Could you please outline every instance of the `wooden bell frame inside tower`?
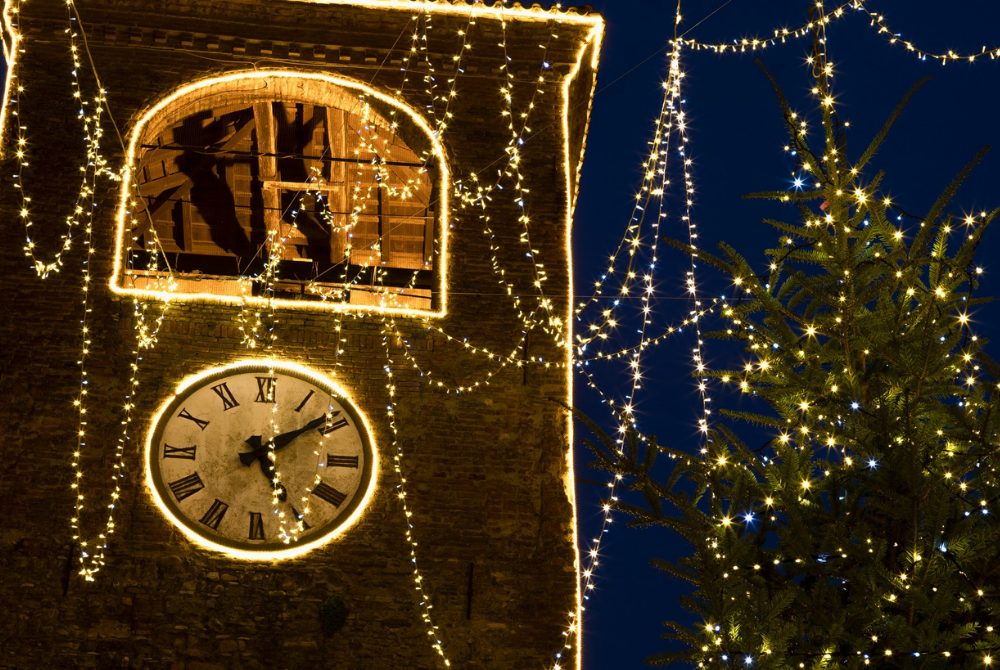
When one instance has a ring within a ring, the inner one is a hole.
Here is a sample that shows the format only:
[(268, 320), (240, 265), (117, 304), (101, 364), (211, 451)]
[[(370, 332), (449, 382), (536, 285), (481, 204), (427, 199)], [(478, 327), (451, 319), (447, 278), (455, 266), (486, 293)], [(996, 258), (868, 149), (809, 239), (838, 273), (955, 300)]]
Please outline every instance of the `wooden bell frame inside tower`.
[[(258, 72), (242, 77), (228, 77), (182, 89), (148, 113), (134, 131), (130, 149), (132, 169), (120, 219), (119, 261), (113, 287), (120, 292), (157, 292), (172, 269), (178, 297), (227, 301), (269, 298), (298, 305), (370, 308), (428, 312), (443, 311), (443, 239), (447, 206), (443, 152), (424, 121), (399, 103), (362, 85), (316, 74)], [(272, 296), (263, 296), (264, 284), (246, 280), (260, 273), (271, 254), (279, 254)], [(154, 248), (158, 253), (154, 269), (148, 265)]]

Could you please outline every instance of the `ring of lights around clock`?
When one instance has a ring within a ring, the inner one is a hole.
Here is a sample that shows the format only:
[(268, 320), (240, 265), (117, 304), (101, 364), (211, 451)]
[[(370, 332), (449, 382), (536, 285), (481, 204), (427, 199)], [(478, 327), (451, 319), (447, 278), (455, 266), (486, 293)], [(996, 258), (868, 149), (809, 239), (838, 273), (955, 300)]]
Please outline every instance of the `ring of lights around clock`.
[[(214, 368), (184, 379), (155, 415), (146, 441), (146, 480), (157, 504), (175, 526), (197, 544), (241, 558), (290, 558), (325, 543), (356, 522), (374, 491), (377, 457), (367, 420), (338, 386), (320, 373), (296, 364), (279, 361), (251, 361)], [(278, 487), (273, 484), (275, 469), (280, 474)]]

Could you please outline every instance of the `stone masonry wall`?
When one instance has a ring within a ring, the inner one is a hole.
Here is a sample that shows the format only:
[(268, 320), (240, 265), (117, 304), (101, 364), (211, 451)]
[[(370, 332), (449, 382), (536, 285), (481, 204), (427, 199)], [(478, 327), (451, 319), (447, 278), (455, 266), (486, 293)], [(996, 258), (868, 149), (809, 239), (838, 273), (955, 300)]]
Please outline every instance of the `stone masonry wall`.
[[(324, 311), (282, 311), (275, 355), (336, 375), (371, 421), (382, 458), (375, 495), (357, 524), (331, 543), (299, 558), (277, 562), (243, 562), (192, 545), (159, 511), (145, 485), (141, 453), (151, 414), (178, 381), (192, 372), (250, 357), (237, 332), (237, 307), (191, 303), (171, 304), (156, 345), (141, 361), (137, 416), (126, 457), (127, 477), (106, 566), (93, 584), (78, 579), (70, 538), (75, 415), (72, 404), (79, 381), (82, 238), (77, 240), (61, 272), (42, 282), (24, 255), (19, 196), (11, 183), (18, 164), (7, 158), (0, 175), (0, 542), (0, 668), (439, 668), (420, 614), (392, 467), (385, 367), (391, 365), (398, 392), (397, 418), (420, 564), (433, 604), (433, 618), (453, 668), (544, 668), (561, 645), (568, 612), (575, 608), (576, 574), (572, 534), (573, 510), (565, 488), (567, 440), (565, 411), (550, 399), (567, 397), (566, 370), (535, 365), (503, 368), (482, 391), (458, 395), (439, 390), (404, 359), (405, 345), (422, 368), (449, 385), (468, 385), (500, 367), (408, 317), (395, 319), (407, 342), (391, 341), (386, 356), (379, 315), (345, 315), (341, 358), (335, 357), (335, 315)], [(336, 72), (390, 92), (400, 86), (400, 64), (414, 25), (411, 12), (280, 0), (83, 0), (77, 3), (88, 45), (123, 137), (147, 107), (173, 89), (202, 77), (257, 67)], [(23, 177), (35, 219), (35, 240), (44, 259), (56, 249), (81, 179), (82, 139), (72, 95), (64, 3), (34, 0), (24, 6), (20, 27), (26, 39), (20, 80), (26, 89), (19, 118), (30, 139), (30, 168)], [(568, 310), (562, 81), (590, 27), (555, 23), (553, 14), (507, 24), (507, 49), (515, 76), (515, 111), (531, 101), (544, 54), (554, 78), (535, 102), (523, 163), (534, 247), (549, 276), (543, 291), (565, 322)], [(83, 519), (85, 536), (101, 529), (133, 340), (132, 303), (109, 292), (117, 189), (107, 183), (97, 197), (92, 294), (88, 447), (83, 457), (89, 512)], [(503, 32), (496, 19), (434, 14), (429, 56), (443, 81), (455, 71), (445, 68), (460, 44), (456, 31), (470, 29), (472, 54), (458, 83), (453, 122), (443, 139), (453, 173), (495, 181), (509, 135), (501, 110)], [(489, 241), (475, 211), (454, 207), (451, 222), (448, 315), (432, 323), (472, 344), (507, 354), (521, 338), (523, 326), (492, 270)], [(490, 212), (505, 273), (533, 310), (533, 269), (519, 240), (518, 211), (508, 190), (494, 197)], [(572, 90), (572, 173), (584, 139), (593, 72), (585, 66)], [(319, 605), (329, 596), (342, 595), (350, 611), (347, 625), (330, 638), (320, 632)], [(524, 355), (562, 363), (566, 355), (540, 327), (528, 336)], [(414, 67), (405, 99), (417, 110), (429, 104), (421, 69)], [(124, 155), (111, 124), (106, 122), (105, 153), (116, 167)], [(85, 60), (84, 91), (92, 96), (95, 83)], [(12, 131), (8, 127), (4, 152), (10, 156)]]

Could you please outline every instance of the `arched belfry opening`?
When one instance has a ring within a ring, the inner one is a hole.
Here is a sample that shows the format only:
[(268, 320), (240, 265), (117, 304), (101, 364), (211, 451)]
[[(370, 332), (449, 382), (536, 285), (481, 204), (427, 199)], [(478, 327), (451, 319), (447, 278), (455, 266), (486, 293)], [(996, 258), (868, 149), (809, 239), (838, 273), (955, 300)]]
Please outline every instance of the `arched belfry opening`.
[[(273, 255), (278, 265), (273, 298), (289, 301), (426, 310), (440, 308), (442, 234), (446, 208), (440, 185), (446, 170), (441, 149), (416, 113), (362, 85), (322, 76), (288, 73), (249, 73), (188, 86), (163, 100), (138, 121), (131, 144), (133, 173), (123, 211), (120, 290), (149, 290), (170, 267), (180, 276), (177, 292), (180, 296), (246, 299), (248, 287), (240, 282), (259, 273)], [(160, 257), (151, 269), (148, 258), (155, 249)]]

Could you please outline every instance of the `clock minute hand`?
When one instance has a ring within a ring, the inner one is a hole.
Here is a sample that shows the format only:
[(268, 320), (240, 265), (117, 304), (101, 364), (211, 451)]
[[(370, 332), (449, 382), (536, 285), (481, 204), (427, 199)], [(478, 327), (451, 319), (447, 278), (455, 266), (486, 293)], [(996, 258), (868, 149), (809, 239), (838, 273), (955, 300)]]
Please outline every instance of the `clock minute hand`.
[(304, 433), (321, 426), (327, 421), (325, 415), (310, 422), (301, 428), (278, 435), (268, 442), (263, 444), (261, 435), (253, 435), (245, 441), (254, 451), (239, 454), (240, 462), (249, 467), (257, 458), (261, 459), (262, 468), (268, 469), (266, 465), (270, 465), (270, 459), (266, 457), (273, 443), (273, 450), (277, 451), (287, 446), (298, 437)]
[(321, 416), (302, 427), (296, 430), (284, 433), (273, 438), (272, 441), (274, 445), (273, 449), (278, 450), (282, 449), (300, 435), (311, 430), (322, 426), (326, 421), (326, 416)]

